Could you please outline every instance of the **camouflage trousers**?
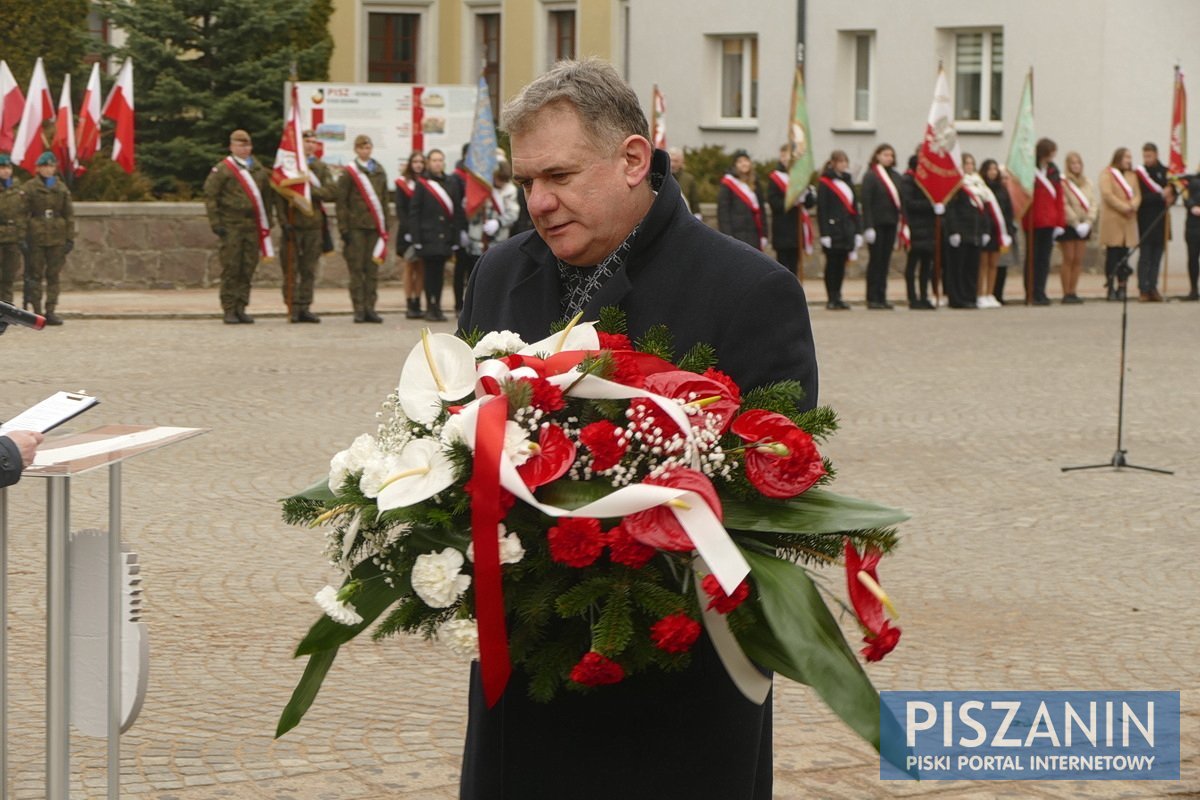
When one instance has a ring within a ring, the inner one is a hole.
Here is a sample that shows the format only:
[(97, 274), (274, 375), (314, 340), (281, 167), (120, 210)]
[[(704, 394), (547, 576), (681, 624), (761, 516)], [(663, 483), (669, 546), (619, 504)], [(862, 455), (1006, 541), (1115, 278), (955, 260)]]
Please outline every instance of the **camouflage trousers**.
[(14, 285), (16, 281), (23, 273), (23, 255), (18, 243), (0, 243), (0, 300), (13, 305), (14, 295)]
[(225, 312), (235, 312), (244, 309), (249, 303), (252, 280), (261, 255), (258, 232), (254, 227), (230, 227), (221, 239), (219, 253), (221, 264), (220, 300), (222, 308)]
[(43, 293), (43, 280), (45, 284), (45, 303), (44, 310), (48, 312), (56, 307), (59, 295), (60, 275), (66, 259), (65, 245), (35, 245), (31, 246), (30, 251), (28, 284), (29, 288), (29, 298), (35, 309), (42, 309)]
[(374, 311), (377, 299), (377, 285), (379, 266), (372, 257), (372, 252), (379, 237), (375, 229), (350, 229), (344, 253), (349, 275), (349, 290), (355, 312)]

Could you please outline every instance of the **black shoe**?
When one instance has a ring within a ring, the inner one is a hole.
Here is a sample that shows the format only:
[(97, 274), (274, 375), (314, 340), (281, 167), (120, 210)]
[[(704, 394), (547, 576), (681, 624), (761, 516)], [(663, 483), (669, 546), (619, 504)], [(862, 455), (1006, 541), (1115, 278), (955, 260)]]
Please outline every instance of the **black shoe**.
[(252, 324), (256, 321), (253, 317), (247, 314), (243, 310), (239, 310), (235, 312), (238, 319), (240, 323), (245, 324)]
[(890, 310), (894, 308), (894, 305), (888, 302), (885, 301), (881, 302), (869, 302), (867, 308), (873, 310)]
[(377, 314), (373, 309), (364, 310), (364, 317), (366, 322), (371, 323), (382, 323), (383, 321), (382, 317)]
[(406, 315), (406, 319), (419, 319), (423, 318), (424, 314), (421, 307), (421, 302), (420, 298), (408, 298), (407, 302)]
[(51, 326), (59, 326), (63, 325), (63, 320), (55, 314), (52, 310), (48, 310), (45, 315), (45, 324)]
[(223, 320), (224, 324), (240, 324), (241, 320), (235, 311), (226, 311)]
[(1037, 306), (1051, 306), (1051, 301), (1047, 298), (1038, 298), (1034, 300), (1032, 305)]
[(1192, 292), (1187, 295), (1182, 296), (1178, 296), (1176, 299), (1180, 301), (1193, 302), (1200, 301), (1200, 293), (1196, 292)]
[(1060, 302), (1065, 305), (1070, 304), (1082, 304), (1083, 300), (1077, 295), (1073, 294), (1069, 294), (1064, 296)]
[(910, 310), (935, 310), (936, 307), (928, 299), (918, 299), (909, 304)]
[(306, 308), (297, 310), (293, 314), (291, 320), (296, 323), (320, 323), (321, 319), (316, 315), (312, 313)]
[(447, 320), (439, 305), (430, 303), (424, 317), (425, 321), (442, 322)]
[(841, 311), (850, 310), (850, 306), (846, 303), (839, 299), (828, 301), (826, 308), (829, 310)]

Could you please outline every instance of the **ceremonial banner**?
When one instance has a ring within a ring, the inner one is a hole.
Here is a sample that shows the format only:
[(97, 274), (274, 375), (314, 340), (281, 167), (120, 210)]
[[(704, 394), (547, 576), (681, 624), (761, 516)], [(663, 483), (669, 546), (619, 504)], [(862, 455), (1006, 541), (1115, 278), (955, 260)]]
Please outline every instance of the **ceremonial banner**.
[(917, 184), (934, 204), (945, 204), (959, 187), (962, 179), (961, 152), (954, 123), (950, 94), (944, 70), (939, 66), (932, 103), (923, 140), (920, 148), (915, 178)]
[(45, 73), (42, 59), (39, 57), (36, 61), (16, 134), (11, 156), (14, 163), (19, 165), (29, 173), (34, 173), (37, 159), (46, 149), (47, 143), (43, 133), (43, 125), (54, 118), (54, 107)]
[(468, 217), (474, 215), (481, 206), (492, 198), (493, 176), (498, 163), (496, 134), (488, 86), (485, 77), (481, 75), (478, 82), (478, 90), (471, 138), (464, 163), (467, 174), (464, 203), (464, 209)]
[(306, 216), (313, 216), (313, 210), (306, 156), (303, 151), (303, 131), (300, 118), (297, 86), (293, 83), (289, 107), (270, 179), (274, 190), (286, 198)]
[(1034, 182), (1037, 169), (1035, 157), (1036, 144), (1033, 113), (1033, 74), (1030, 68), (1025, 81), (1018, 109), (1006, 164), (1006, 185), (1012, 202), (1014, 218), (1019, 220), (1024, 214), (1032, 200)]
[(785, 198), (784, 208), (791, 210), (807, 187), (814, 168), (802, 67), (798, 65), (795, 70), (791, 112), (789, 125), (788, 138), (791, 154), (788, 189)]
[(1175, 73), (1173, 106), (1170, 137), (1170, 149), (1168, 165), (1168, 172), (1173, 175), (1181, 175), (1186, 173), (1187, 149), (1186, 94), (1183, 71), (1176, 65)]
[(77, 133), (76, 156), (79, 164), (76, 168), (76, 173), (81, 174), (86, 171), (84, 166), (92, 160), (100, 145), (101, 95), (99, 64), (94, 63), (81, 106)]
[(123, 65), (104, 105), (102, 116), (114, 120), (116, 127), (111, 158), (128, 173), (132, 173), (135, 167), (134, 144), (134, 96), (132, 59), (127, 58)]
[(14, 131), (21, 117), (24, 104), (24, 95), (6, 63), (0, 59), (0, 151), (11, 152), (14, 144)]
[(77, 167), (74, 116), (71, 104), (71, 84), (70, 75), (66, 74), (62, 88), (55, 123), (55, 131), (52, 142), (51, 149), (58, 161), (61, 174), (65, 176), (69, 173), (74, 173)]

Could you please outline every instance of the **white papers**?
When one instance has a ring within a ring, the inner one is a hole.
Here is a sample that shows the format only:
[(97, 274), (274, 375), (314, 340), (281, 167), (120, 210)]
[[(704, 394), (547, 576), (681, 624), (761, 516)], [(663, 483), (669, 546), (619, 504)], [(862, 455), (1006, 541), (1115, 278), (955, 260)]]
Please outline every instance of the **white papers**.
[(50, 466), (69, 461), (80, 459), (124, 449), (139, 447), (197, 429), (178, 427), (156, 427), (150, 429), (134, 433), (120, 435), (81, 444), (39, 449), (35, 457), (34, 466)]
[(98, 398), (78, 393), (72, 393), (60, 391), (9, 420), (0, 426), (0, 435), (11, 431), (26, 430), (45, 433), (98, 403)]

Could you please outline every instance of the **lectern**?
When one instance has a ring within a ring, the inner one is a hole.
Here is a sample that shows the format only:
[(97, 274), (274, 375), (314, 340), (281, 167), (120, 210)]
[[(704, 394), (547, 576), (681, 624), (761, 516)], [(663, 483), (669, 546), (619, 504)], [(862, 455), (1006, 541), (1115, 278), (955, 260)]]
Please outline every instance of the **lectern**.
[[(106, 425), (86, 432), (47, 439), (39, 449), (35, 463), (24, 472), (22, 480), (39, 479), (46, 480), (47, 588), (46, 706), (46, 797), (50, 800), (67, 800), (69, 794), (70, 760), (68, 679), (70, 671), (68, 589), (68, 555), (70, 527), (70, 488), (74, 477), (107, 466), (109, 475), (108, 520), (107, 733), (108, 755), (108, 799), (118, 798), (120, 781), (119, 742), (121, 723), (122, 655), (121, 620), (123, 579), (120, 546), (121, 518), (121, 470), (123, 461), (204, 433), (206, 429), (139, 425)], [(6, 792), (9, 778), (8, 762), (7, 681), (7, 491), (0, 488), (0, 793)]]

